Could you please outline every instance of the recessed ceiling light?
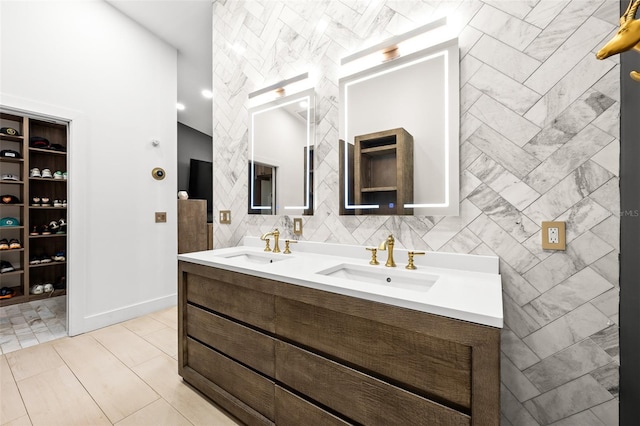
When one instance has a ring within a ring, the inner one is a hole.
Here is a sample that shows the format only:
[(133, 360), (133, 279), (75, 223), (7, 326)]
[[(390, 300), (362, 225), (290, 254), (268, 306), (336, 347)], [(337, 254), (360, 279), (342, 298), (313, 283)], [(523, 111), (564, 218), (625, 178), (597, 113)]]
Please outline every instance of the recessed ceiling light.
[(209, 90), (206, 89), (201, 91), (202, 95), (206, 98), (209, 99), (213, 98), (213, 92)]
[(181, 111), (184, 110), (185, 110), (185, 105), (181, 103), (177, 103), (176, 106), (177, 110)]

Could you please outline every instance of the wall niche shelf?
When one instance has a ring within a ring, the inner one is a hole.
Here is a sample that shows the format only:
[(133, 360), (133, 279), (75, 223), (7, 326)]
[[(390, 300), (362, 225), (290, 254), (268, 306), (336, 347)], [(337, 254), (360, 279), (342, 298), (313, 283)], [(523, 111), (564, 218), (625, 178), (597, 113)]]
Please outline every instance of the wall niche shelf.
[(358, 209), (358, 214), (388, 215), (412, 215), (414, 210), (403, 205), (413, 203), (413, 136), (403, 128), (399, 128), (369, 134), (356, 136), (354, 140), (354, 191), (356, 205), (379, 205), (379, 208)]
[[(10, 263), (16, 270), (0, 274), (2, 281), (1, 287), (7, 287), (13, 290), (13, 297), (0, 299), (0, 306), (16, 304), (51, 297), (66, 295), (66, 284), (67, 266), (67, 233), (59, 234), (53, 233), (49, 235), (30, 235), (35, 226), (40, 232), (52, 222), (67, 221), (67, 207), (31, 206), (33, 197), (47, 197), (53, 200), (67, 200), (67, 180), (48, 178), (30, 178), (30, 169), (35, 169), (67, 172), (68, 125), (38, 119), (12, 112), (1, 111), (0, 116), (1, 127), (10, 127), (16, 129), (21, 136), (0, 135), (0, 149), (19, 152), (21, 158), (0, 157), (0, 165), (4, 173), (16, 175), (19, 181), (0, 180), (0, 193), (15, 195), (21, 203), (0, 205), (0, 217), (14, 217), (20, 221), (20, 226), (0, 227), (0, 239), (18, 239), (23, 247), (19, 249), (0, 250), (0, 259)], [(29, 140), (35, 136), (44, 138), (64, 151), (30, 147)], [(30, 286), (48, 283), (53, 284), (56, 288), (53, 292), (36, 295), (30, 294)], [(30, 259), (50, 258), (60, 252), (65, 252), (65, 261), (53, 262), (30, 265)]]

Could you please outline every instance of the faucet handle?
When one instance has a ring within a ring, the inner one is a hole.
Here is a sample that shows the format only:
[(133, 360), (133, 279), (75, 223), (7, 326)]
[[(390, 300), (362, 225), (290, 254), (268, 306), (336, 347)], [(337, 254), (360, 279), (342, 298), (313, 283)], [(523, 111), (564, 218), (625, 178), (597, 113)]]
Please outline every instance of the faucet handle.
[(419, 252), (409, 251), (408, 254), (408, 263), (405, 269), (414, 270), (418, 268), (414, 265), (414, 256), (417, 255), (425, 255), (425, 252)]
[(379, 263), (377, 259), (377, 248), (366, 248), (366, 250), (371, 251), (371, 259), (369, 263), (369, 264), (374, 265), (379, 265)]
[(266, 243), (266, 245), (264, 251), (266, 252), (270, 252), (272, 251), (270, 247), (270, 239), (267, 237), (263, 239)]
[(291, 253), (289, 245), (291, 243), (297, 243), (299, 242), (295, 240), (291, 240), (287, 239), (285, 241), (285, 249), (283, 252), (283, 254), (289, 254)]

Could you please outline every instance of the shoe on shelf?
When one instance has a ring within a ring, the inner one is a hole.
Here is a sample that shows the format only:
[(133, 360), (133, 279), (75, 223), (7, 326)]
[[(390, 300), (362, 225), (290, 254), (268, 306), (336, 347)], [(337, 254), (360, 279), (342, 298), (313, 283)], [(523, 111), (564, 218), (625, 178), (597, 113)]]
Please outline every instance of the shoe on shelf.
[(62, 173), (63, 179), (63, 180), (67, 180), (68, 174), (66, 171)]
[(49, 198), (47, 197), (42, 197), (41, 200), (41, 206), (44, 207), (51, 207), (51, 202)]
[(57, 233), (58, 230), (59, 232), (60, 225), (59, 227), (58, 221), (56, 221), (54, 220), (49, 223), (48, 227), (52, 234), (53, 233)]
[(30, 294), (34, 295), (38, 295), (43, 294), (44, 290), (44, 286), (41, 284), (37, 284), (30, 287)]
[(47, 168), (46, 168), (42, 170), (41, 174), (42, 178), (53, 178), (53, 176), (51, 170)]
[(8, 287), (2, 287), (0, 290), (0, 299), (8, 299), (14, 296), (15, 293), (14, 290)]
[(49, 283), (45, 283), (43, 286), (43, 289), (44, 293), (51, 293), (54, 291), (54, 287), (53, 284)]
[(0, 250), (9, 250), (9, 242), (8, 240), (3, 238), (4, 239), (0, 239)]
[(57, 234), (65, 234), (67, 229), (67, 224), (64, 218), (62, 218), (58, 221), (59, 229), (57, 232)]
[(32, 230), (29, 235), (34, 236), (40, 235), (40, 231), (39, 227), (34, 225), (32, 228)]
[(53, 207), (63, 207), (62, 202), (61, 200), (55, 199), (53, 203)]
[(17, 239), (10, 239), (9, 242), (9, 249), (13, 250), (16, 249), (21, 249), (22, 247), (20, 241)]
[(62, 180), (63, 178), (63, 174), (60, 170), (57, 171), (53, 173), (53, 178), (56, 180)]
[(67, 200), (62, 200), (62, 207), (65, 208), (67, 207)]
[(0, 260), (0, 273), (4, 273), (14, 271), (15, 269), (11, 263), (7, 261), (2, 260), (1, 262)]
[(64, 250), (62, 250), (58, 252), (53, 256), (52, 257), (53, 260), (59, 262), (64, 262), (66, 259)]
[(30, 171), (30, 177), (33, 178), (40, 178), (43, 176), (38, 168), (32, 168)]
[(32, 197), (31, 204), (33, 206), (39, 206), (41, 205), (41, 201), (40, 197)]
[(45, 255), (41, 255), (43, 256), (40, 256), (40, 262), (41, 264), (50, 263), (52, 262), (52, 259), (49, 257)]
[(32, 256), (29, 262), (30, 265), (37, 265), (41, 263), (41, 260), (39, 256), (34, 256), (36, 255)]
[(16, 175), (12, 174), (3, 174), (1, 178), (1, 180), (10, 181), (19, 181), (18, 177)]
[(51, 233), (47, 225), (43, 225), (41, 235), (50, 235)]

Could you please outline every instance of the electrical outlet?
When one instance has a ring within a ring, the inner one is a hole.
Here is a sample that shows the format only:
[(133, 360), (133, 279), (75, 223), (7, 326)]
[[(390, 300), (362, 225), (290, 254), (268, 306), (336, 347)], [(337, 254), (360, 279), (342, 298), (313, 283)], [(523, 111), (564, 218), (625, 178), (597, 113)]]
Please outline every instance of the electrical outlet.
[(545, 250), (566, 250), (565, 233), (565, 222), (542, 222), (542, 228), (541, 232), (542, 240), (542, 248)]
[(303, 231), (302, 232), (303, 226), (302, 218), (294, 218), (293, 221), (293, 233), (296, 235), (302, 235)]
[(230, 224), (231, 222), (231, 211), (229, 210), (220, 210), (219, 213), (219, 220), (221, 224)]
[(166, 212), (155, 212), (155, 222), (158, 223), (166, 223), (167, 219), (166, 218)]

